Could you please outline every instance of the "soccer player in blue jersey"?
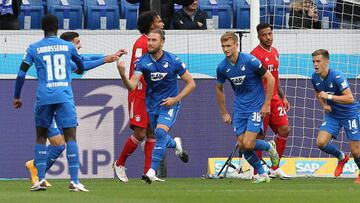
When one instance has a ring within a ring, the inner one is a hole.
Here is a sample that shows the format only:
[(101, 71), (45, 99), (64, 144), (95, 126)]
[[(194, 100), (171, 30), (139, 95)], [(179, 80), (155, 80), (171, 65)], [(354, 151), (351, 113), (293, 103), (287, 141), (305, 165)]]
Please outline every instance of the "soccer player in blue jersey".
[[(163, 50), (165, 39), (165, 34), (163, 30), (159, 29), (151, 30), (148, 36), (148, 53), (142, 56), (136, 61), (134, 74), (129, 80), (125, 73), (125, 65), (123, 61), (118, 62), (118, 69), (124, 84), (130, 92), (134, 90), (143, 74), (147, 85), (146, 92), (146, 108), (149, 114), (150, 121), (150, 125), (156, 137), (156, 142), (153, 150), (151, 167), (142, 178), (149, 184), (155, 180), (155, 170), (157, 170), (167, 148), (175, 148), (176, 155), (180, 157), (183, 162), (188, 162), (188, 154), (182, 148), (181, 138), (176, 138), (172, 139), (168, 133), (174, 124), (180, 107), (180, 101), (194, 90), (196, 86), (192, 77), (186, 66), (178, 57), (171, 53)], [(185, 86), (179, 93), (177, 81), (178, 75), (185, 82)]]
[[(222, 116), (223, 121), (227, 124), (232, 124), (236, 135), (238, 144), (246, 159), (252, 167), (258, 171), (259, 177), (254, 183), (268, 182), (271, 180), (262, 167), (261, 163), (254, 150), (268, 151), (273, 165), (278, 165), (279, 157), (276, 151), (276, 147), (274, 141), (268, 142), (256, 139), (259, 133), (263, 133), (263, 118), (270, 113), (270, 104), (274, 89), (274, 78), (269, 71), (264, 68), (259, 60), (255, 57), (249, 54), (238, 52), (238, 38), (236, 34), (232, 32), (226, 32), (221, 38), (221, 45), (226, 58), (217, 66), (217, 81), (216, 90), (217, 98)], [(233, 116), (231, 117), (228, 112), (225, 103), (224, 84), (227, 79), (230, 83), (235, 95)], [(265, 96), (262, 79), (267, 81), (266, 95)]]
[[(345, 163), (349, 160), (349, 156), (340, 150), (333, 144), (329, 143), (332, 138), (337, 138), (340, 129), (343, 127), (350, 142), (349, 143), (351, 152), (354, 158), (354, 161), (360, 170), (360, 131), (359, 127), (360, 121), (359, 104), (353, 95), (346, 78), (342, 72), (329, 68), (329, 52), (323, 48), (312, 52), (313, 62), (315, 72), (312, 76), (312, 83), (316, 93), (316, 97), (321, 105), (325, 113), (324, 120), (320, 127), (317, 139), (317, 144), (320, 149), (321, 150), (338, 158), (338, 163), (334, 173), (335, 178), (336, 177), (340, 176), (343, 170)], [(360, 184), (360, 176), (356, 179), (355, 183)]]
[[(46, 172), (50, 169), (60, 155), (61, 155), (65, 148), (65, 141), (62, 130), (58, 128), (55, 119), (54, 119), (51, 125), (48, 129), (48, 139), (50, 143), (47, 147), (47, 151)], [(90, 70), (100, 66), (106, 63), (110, 63), (116, 61), (124, 54), (126, 54), (126, 49), (120, 49), (115, 53), (107, 56), (103, 55), (86, 56), (81, 56), (84, 64), (84, 70)], [(60, 38), (66, 41), (72, 42), (78, 50), (82, 47), (80, 37), (78, 33), (73, 31), (69, 31), (61, 34)], [(35, 184), (39, 179), (37, 175), (37, 169), (34, 164), (34, 160), (28, 160), (25, 165), (30, 173), (32, 183)], [(77, 71), (77, 67), (75, 63), (71, 60), (71, 66), (73, 71)], [(46, 186), (51, 186), (51, 184), (46, 181)]]
[(77, 118), (71, 85), (71, 61), (74, 61), (78, 69), (79, 74), (83, 73), (84, 67), (81, 57), (78, 53), (76, 47), (72, 44), (56, 37), (58, 29), (58, 20), (56, 16), (50, 14), (43, 17), (42, 22), (42, 27), (45, 37), (39, 41), (29, 45), (26, 52), (16, 80), (13, 106), (18, 109), (23, 105), (20, 96), (21, 90), (25, 80), (26, 73), (30, 67), (34, 64), (37, 71), (38, 85), (36, 93), (35, 112), (36, 136), (36, 144), (34, 148), (35, 157), (34, 160), (35, 165), (38, 170), (38, 174), (39, 180), (31, 187), (31, 191), (39, 191), (46, 190), (45, 181), (45, 175), (47, 154), (46, 143), (48, 135), (48, 130), (53, 120), (55, 112), (56, 114), (55, 119), (60, 128), (62, 128), (67, 145), (67, 156), (71, 181), (69, 187), (69, 191), (89, 191), (78, 180), (79, 163), (78, 146), (76, 140), (76, 134)]

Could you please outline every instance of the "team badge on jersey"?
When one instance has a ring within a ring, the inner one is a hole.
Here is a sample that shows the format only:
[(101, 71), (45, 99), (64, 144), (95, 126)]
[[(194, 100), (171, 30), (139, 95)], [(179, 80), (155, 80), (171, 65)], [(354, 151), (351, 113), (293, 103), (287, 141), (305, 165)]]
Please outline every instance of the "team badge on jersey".
[(167, 61), (164, 61), (162, 64), (162, 65), (164, 68), (168, 68), (169, 65)]
[(242, 66), (241, 70), (244, 71), (246, 70), (245, 66)]
[(333, 88), (333, 83), (330, 83), (329, 86), (331, 88)]

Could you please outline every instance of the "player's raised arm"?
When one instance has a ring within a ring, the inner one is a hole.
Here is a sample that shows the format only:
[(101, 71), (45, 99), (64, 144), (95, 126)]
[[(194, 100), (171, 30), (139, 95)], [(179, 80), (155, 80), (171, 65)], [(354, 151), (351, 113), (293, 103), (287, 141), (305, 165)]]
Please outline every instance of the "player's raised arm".
[(123, 83), (129, 91), (133, 91), (136, 87), (138, 83), (139, 82), (141, 77), (141, 73), (135, 73), (129, 80), (125, 72), (125, 62), (123, 61), (119, 61), (117, 65), (118, 70), (120, 75), (123, 82)]

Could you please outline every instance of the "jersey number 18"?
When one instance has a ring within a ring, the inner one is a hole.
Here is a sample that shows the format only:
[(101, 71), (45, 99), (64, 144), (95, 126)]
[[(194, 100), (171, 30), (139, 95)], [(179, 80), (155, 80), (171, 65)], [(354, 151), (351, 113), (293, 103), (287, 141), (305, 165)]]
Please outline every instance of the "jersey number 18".
[(57, 80), (62, 80), (66, 78), (67, 77), (66, 68), (66, 64), (65, 55), (63, 54), (56, 54), (54, 55), (47, 55), (43, 56), (43, 60), (46, 62), (47, 68), (47, 77), (48, 81), (50, 81), (54, 80), (54, 77)]

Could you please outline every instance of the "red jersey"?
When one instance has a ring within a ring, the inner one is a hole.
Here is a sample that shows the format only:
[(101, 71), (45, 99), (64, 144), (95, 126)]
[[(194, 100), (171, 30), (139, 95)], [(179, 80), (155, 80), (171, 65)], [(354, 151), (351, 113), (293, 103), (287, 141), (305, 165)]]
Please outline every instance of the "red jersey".
[[(129, 74), (129, 77), (130, 79), (134, 72), (135, 63), (134, 62), (140, 57), (144, 54), (148, 52), (147, 43), (148, 45), (148, 38), (147, 36), (143, 34), (142, 36), (138, 38), (133, 47)], [(129, 97), (136, 97), (140, 98), (145, 99), (146, 91), (146, 83), (143, 76), (142, 75), (140, 81), (138, 84), (135, 90), (131, 92), (129, 92)]]
[[(270, 51), (269, 51), (265, 49), (260, 45), (257, 46), (257, 47), (252, 50), (251, 54), (255, 56), (256, 58), (260, 60), (263, 66), (264, 67), (269, 70), (275, 79), (275, 82), (273, 95), (279, 94), (278, 93), (278, 85), (279, 78), (278, 73), (279, 63), (278, 59), (279, 59), (278, 51), (273, 47), (272, 46)], [(266, 80), (263, 80), (263, 84), (266, 91)]]

